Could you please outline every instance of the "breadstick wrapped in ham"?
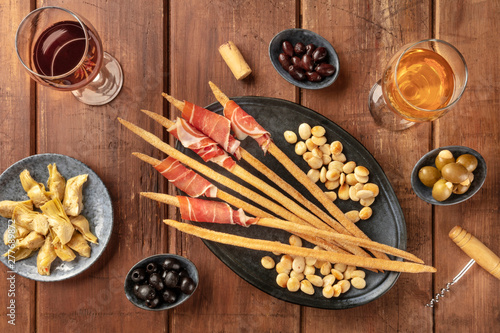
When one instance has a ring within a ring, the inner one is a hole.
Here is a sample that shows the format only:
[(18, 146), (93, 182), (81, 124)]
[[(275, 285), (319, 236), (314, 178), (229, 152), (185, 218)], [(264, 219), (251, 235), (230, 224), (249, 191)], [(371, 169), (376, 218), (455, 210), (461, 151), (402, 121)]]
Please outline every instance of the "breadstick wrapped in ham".
[(168, 130), (171, 134), (179, 140), (184, 147), (190, 149), (201, 157), (206, 162), (211, 161), (230, 171), (233, 169), (236, 163), (217, 143), (191, 125), (185, 120), (181, 118), (178, 118), (174, 126), (171, 126)]
[(217, 188), (204, 178), (192, 170), (188, 169), (177, 160), (172, 157), (168, 157), (160, 163), (154, 166), (155, 169), (159, 171), (162, 175), (179, 189), (192, 197), (198, 197), (203, 195), (207, 197), (215, 198), (217, 193)]
[(233, 155), (239, 160), (241, 156), (238, 149), (240, 145), (240, 141), (236, 140), (231, 134), (231, 122), (227, 118), (201, 107), (187, 101), (184, 101), (184, 106), (182, 110), (182, 118), (186, 119), (189, 123), (219, 144), (224, 150)]
[(198, 222), (206, 222), (226, 224), (235, 224), (243, 226), (248, 226), (257, 222), (259, 218), (251, 218), (247, 216), (242, 209), (234, 210), (225, 202), (206, 200), (181, 196), (177, 196), (182, 219)]

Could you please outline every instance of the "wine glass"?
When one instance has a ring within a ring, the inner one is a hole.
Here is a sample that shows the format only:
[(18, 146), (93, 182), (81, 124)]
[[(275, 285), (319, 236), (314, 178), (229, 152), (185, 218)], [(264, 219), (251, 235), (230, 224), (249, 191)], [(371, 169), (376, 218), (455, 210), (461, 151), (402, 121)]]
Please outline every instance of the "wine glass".
[(21, 62), (32, 78), (36, 81), (57, 90), (71, 91), (78, 100), (89, 105), (102, 105), (111, 101), (118, 95), (123, 83), (123, 75), (121, 67), (117, 60), (103, 50), (102, 43), (94, 27), (83, 17), (69, 10), (59, 7), (49, 6), (37, 9), (28, 14), (20, 24), (16, 34), (16, 51)]
[(375, 121), (379, 126), (392, 130), (404, 130), (419, 122), (425, 122), (432, 121), (444, 115), (456, 104), (463, 94), (468, 80), (468, 71), (464, 58), (456, 48), (447, 42), (436, 39), (426, 39), (403, 47), (392, 57), (381, 79), (371, 89), (368, 101), (370, 111)]

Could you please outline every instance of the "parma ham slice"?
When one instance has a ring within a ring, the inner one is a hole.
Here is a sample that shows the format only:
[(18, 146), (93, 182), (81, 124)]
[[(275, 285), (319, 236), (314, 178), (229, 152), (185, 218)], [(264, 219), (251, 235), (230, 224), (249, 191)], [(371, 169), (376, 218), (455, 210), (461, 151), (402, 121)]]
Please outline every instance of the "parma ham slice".
[(199, 199), (182, 196), (178, 196), (179, 205), (182, 219), (198, 222), (206, 222), (226, 224), (235, 224), (243, 226), (248, 226), (257, 222), (257, 218), (251, 218), (245, 215), (244, 211), (241, 208), (237, 210), (233, 210), (228, 204), (223, 202)]
[(232, 170), (236, 164), (236, 163), (217, 143), (195, 128), (185, 120), (181, 118), (178, 118), (174, 126), (172, 126), (167, 130), (179, 140), (184, 147), (190, 149), (201, 157), (205, 162), (210, 161), (214, 162), (228, 170)]
[(217, 188), (207, 180), (195, 172), (187, 168), (178, 161), (172, 157), (168, 157), (155, 167), (166, 179), (167, 179), (179, 189), (188, 195), (194, 197), (198, 197), (203, 195), (207, 197), (215, 198), (217, 193)]
[(255, 139), (263, 151), (267, 152), (268, 147), (271, 142), (270, 133), (261, 126), (258, 123), (254, 118), (243, 110), (237, 103), (231, 100), (224, 106), (224, 116), (230, 120), (232, 128), (237, 138), (241, 140), (249, 136)]
[(182, 111), (182, 117), (188, 121), (192, 125), (216, 142), (226, 151), (239, 159), (240, 157), (238, 150), (240, 142), (233, 137), (230, 132), (231, 130), (231, 122), (227, 118), (189, 102), (185, 101), (183, 110)]

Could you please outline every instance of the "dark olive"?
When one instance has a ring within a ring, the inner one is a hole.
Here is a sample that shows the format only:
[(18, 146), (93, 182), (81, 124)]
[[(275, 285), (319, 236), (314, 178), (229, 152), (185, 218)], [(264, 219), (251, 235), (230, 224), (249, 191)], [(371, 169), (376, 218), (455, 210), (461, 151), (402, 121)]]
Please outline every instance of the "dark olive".
[(154, 297), (156, 298), (146, 300), (146, 306), (150, 308), (156, 308), (160, 303), (160, 299), (158, 297)]
[(322, 76), (320, 75), (316, 72), (312, 71), (308, 71), (307, 73), (306, 71), (307, 80), (311, 82), (318, 82), (322, 80)]
[(418, 175), (418, 176), (420, 180), (425, 186), (430, 187), (432, 188), (435, 183), (441, 178), (441, 173), (437, 168), (430, 166), (424, 166), (419, 170)]
[[(297, 56), (295, 56), (291, 58), (291, 64), (294, 66), (300, 67), (301, 61), (301, 59)], [(287, 69), (288, 71), (288, 68)]]
[(312, 55), (312, 54), (316, 48), (317, 47), (313, 44), (309, 44), (305, 46), (306, 50), (306, 54), (313, 56)]
[(163, 293), (162, 296), (163, 300), (167, 303), (171, 304), (176, 302), (177, 298), (177, 294), (175, 290), (170, 289), (166, 289)]
[(432, 189), (432, 196), (435, 200), (439, 201), (443, 201), (449, 198), (452, 193), (453, 186), (452, 183), (448, 182), (443, 178), (439, 179), (434, 185)]
[(134, 284), (133, 287), (133, 293), (137, 296), (138, 296), (138, 292), (140, 285), (138, 284)]
[(180, 283), (180, 288), (182, 292), (188, 295), (192, 294), (196, 286), (196, 285), (193, 280), (189, 277), (183, 277)]
[(177, 259), (173, 258), (167, 258), (163, 261), (162, 266), (165, 271), (175, 270), (173, 271), (178, 271), (181, 269), (181, 265), (179, 261)]
[(181, 269), (179, 273), (179, 278), (182, 278), (186, 276), (189, 276), (189, 272), (188, 274), (187, 270), (183, 269)]
[(464, 154), (460, 156), (456, 159), (456, 163), (463, 165), (468, 171), (469, 172), (473, 172), (476, 168), (478, 164), (478, 160), (477, 159), (474, 155), (468, 154)]
[(306, 78), (305, 72), (300, 68), (292, 65), (293, 66), (290, 66), (288, 71), (291, 76), (295, 79), (299, 81), (304, 81)]
[(314, 62), (312, 56), (306, 54), (302, 57), (301, 62), (301, 68), (305, 70), (306, 71), (313, 71), (314, 67)]
[(278, 59), (280, 63), (283, 68), (283, 69), (288, 70), (288, 68), (292, 63), (291, 64), (291, 59), (289, 56), (284, 53), (280, 53)]
[(132, 271), (131, 276), (132, 281), (137, 282), (135, 283), (142, 282), (146, 277), (146, 273), (144, 269), (142, 268), (137, 268)]
[(294, 55), (294, 48), (292, 44), (288, 41), (284, 41), (282, 44), (282, 49), (285, 54), (291, 57)]
[(169, 288), (173, 288), (177, 287), (179, 280), (179, 273), (175, 271), (168, 271), (165, 275), (164, 282), (166, 287)]
[(294, 51), (296, 55), (300, 57), (301, 56), (306, 52), (306, 48), (304, 44), (301, 42), (299, 42), (295, 44)]
[(139, 287), (136, 294), (137, 297), (143, 300), (148, 300), (152, 299), (156, 297), (156, 292), (154, 288), (149, 285), (145, 284), (140, 286)]
[(312, 54), (312, 57), (315, 62), (320, 62), (326, 59), (328, 53), (326, 49), (327, 48), (321, 47), (317, 47)]
[(443, 150), (439, 152), (440, 153), (436, 156), (435, 163), (435, 164), (438, 170), (440, 170), (444, 167), (443, 166), (449, 163), (455, 162), (455, 158), (454, 158), (452, 153), (448, 150)]
[(326, 63), (322, 63), (317, 66), (316, 65), (315, 71), (323, 77), (325, 77), (332, 76), (335, 72), (336, 70), (334, 66), (330, 64)]
[(149, 277), (149, 284), (157, 290), (163, 290), (165, 286), (163, 281), (159, 273), (152, 273)]
[(152, 262), (150, 263), (146, 266), (146, 272), (150, 274), (158, 271), (158, 265), (155, 263)]
[(456, 163), (452, 162), (447, 164), (442, 167), (441, 172), (443, 178), (450, 182), (455, 184), (460, 183), (468, 179), (469, 172), (467, 170), (463, 165)]

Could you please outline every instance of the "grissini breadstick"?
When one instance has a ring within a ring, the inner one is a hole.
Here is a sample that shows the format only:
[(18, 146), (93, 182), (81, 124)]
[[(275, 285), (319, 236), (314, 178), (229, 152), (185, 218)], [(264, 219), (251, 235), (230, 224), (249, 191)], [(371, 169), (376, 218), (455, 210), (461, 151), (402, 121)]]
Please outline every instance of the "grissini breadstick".
[[(175, 167), (161, 171), (163, 169), (158, 166), (163, 166), (166, 161), (173, 158), (169, 157), (163, 162), (151, 157), (140, 153), (133, 153), (133, 155), (155, 167), (159, 171), (168, 179), (171, 176), (165, 173), (169, 170), (181, 168), (181, 174), (188, 177), (189, 179), (188, 183), (191, 185), (184, 189), (183, 182), (178, 183), (179, 179), (183, 177), (176, 172), (176, 179), (172, 181), (175, 186), (182, 186), (181, 190), (192, 195), (198, 196), (203, 195), (210, 197), (216, 197), (257, 217), (274, 217), (266, 212), (217, 188), (206, 180), (191, 170), (189, 170), (180, 164)], [(296, 235), (314, 244), (329, 250), (342, 253), (349, 253), (339, 247), (332, 242), (334, 241), (328, 242), (318, 237), (312, 236), (305, 234), (298, 234)], [(169, 200), (168, 196), (164, 194), (152, 193), (140, 193), (144, 196), (157, 201), (172, 204)], [(196, 181), (194, 192), (193, 191), (193, 181)], [(177, 165), (174, 161), (170, 166)], [(214, 187), (215, 191), (207, 190)], [(198, 190), (199, 184), (201, 184), (201, 190)], [(346, 248), (352, 247), (349, 243)], [(307, 225), (304, 221), (303, 225)]]
[[(376, 250), (405, 259), (419, 263), (423, 263), (423, 261), (412, 254), (402, 250), (386, 245), (375, 242), (357, 238), (352, 236), (340, 234), (330, 231), (319, 230), (313, 227), (305, 225), (301, 225), (287, 221), (271, 218), (260, 218), (260, 217), (254, 220), (254, 224), (271, 228), (284, 230), (296, 234), (304, 234), (342, 242), (348, 242), (354, 245)], [(171, 205), (176, 207), (180, 207), (180, 203), (178, 197), (165, 194), (161, 194), (148, 192), (141, 192), (140, 194), (151, 199)], [(235, 207), (244, 209), (245, 208), (237, 206)]]
[(297, 256), (316, 258), (320, 260), (335, 263), (339, 263), (361, 267), (383, 270), (412, 273), (436, 272), (437, 271), (434, 267), (420, 264), (383, 259), (362, 257), (354, 255), (336, 253), (282, 244), (275, 242), (238, 236), (209, 230), (185, 223), (182, 223), (174, 220), (166, 219), (164, 223), (188, 234), (212, 241), (225, 244), (261, 251), (271, 252), (275, 252)]
[[(301, 219), (287, 210), (271, 201), (261, 196), (255, 192), (224, 176), (214, 171), (205, 165), (198, 162), (169, 145), (151, 133), (125, 120), (118, 118), (119, 122), (134, 133), (142, 138), (153, 146), (162, 151), (166, 154), (178, 160), (182, 163), (223, 185), (228, 187), (244, 196), (287, 220), (302, 224), (307, 224), (307, 222)], [(330, 250), (334, 250), (331, 246), (326, 248)]]
[[(270, 140), (266, 140), (266, 149), (303, 185), (307, 188), (310, 192), (328, 211), (341, 224), (354, 236), (361, 238), (369, 239), (353, 222), (348, 219), (345, 215), (326, 195), (297, 165)], [(211, 82), (209, 82), (211, 88), (216, 98), (224, 108), (229, 103), (229, 99), (216, 85)], [(376, 257), (386, 259), (386, 255), (377, 251), (371, 251)]]

